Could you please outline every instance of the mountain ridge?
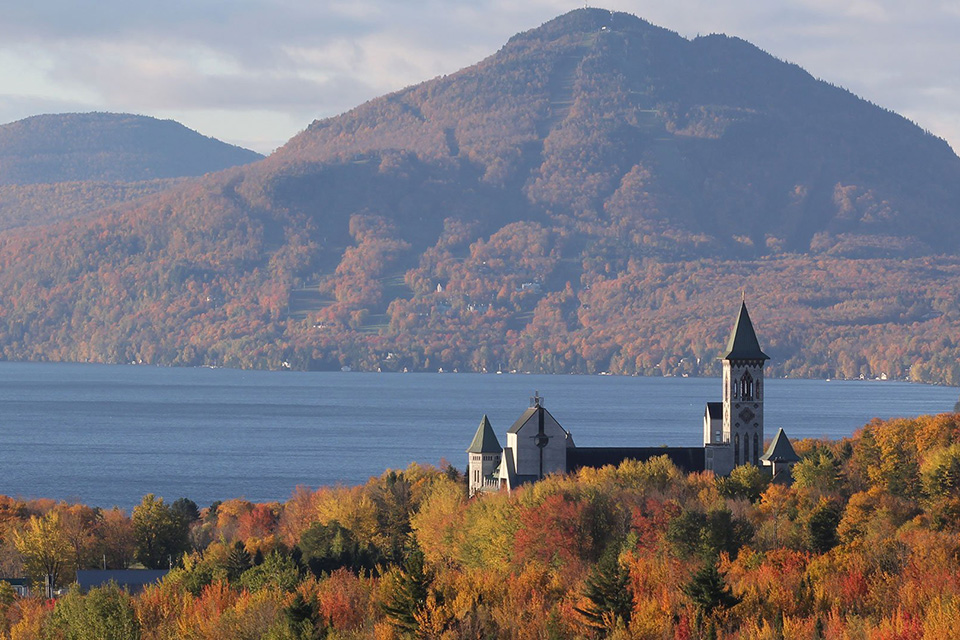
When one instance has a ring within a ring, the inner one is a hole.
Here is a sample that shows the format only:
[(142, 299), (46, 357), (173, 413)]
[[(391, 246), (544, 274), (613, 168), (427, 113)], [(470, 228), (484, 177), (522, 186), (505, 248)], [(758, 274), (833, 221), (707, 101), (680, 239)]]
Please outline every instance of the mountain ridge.
[(0, 126), (0, 229), (44, 225), (98, 212), (166, 190), (190, 178), (261, 159), (261, 155), (200, 134), (174, 121), (121, 113), (92, 112), (37, 115)]
[(201, 175), (264, 158), (261, 154), (205, 136), (174, 121), (124, 113), (89, 112), (36, 115), (0, 126), (0, 185), (91, 181), (114, 182), (130, 182)]
[(689, 40), (627, 14), (580, 9), (517, 36), (475, 66), (377, 98), (339, 116), (316, 121), (268, 158), (176, 185), (168, 191), (75, 223), (0, 233), (0, 351), (2, 357), (250, 367), (493, 370), (500, 365), (523, 371), (709, 376), (741, 290), (746, 288), (774, 375), (894, 377), (960, 383), (960, 347), (945, 336), (959, 329), (960, 160), (946, 144), (903, 118), (833, 87), (739, 39), (718, 35)]

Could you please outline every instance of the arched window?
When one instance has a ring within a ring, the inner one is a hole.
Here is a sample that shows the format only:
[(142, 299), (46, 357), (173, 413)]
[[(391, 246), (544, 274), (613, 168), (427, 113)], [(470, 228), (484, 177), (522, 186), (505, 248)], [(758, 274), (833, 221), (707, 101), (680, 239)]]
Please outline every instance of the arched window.
[(762, 400), (762, 389), (761, 391), (762, 382), (761, 380), (757, 380), (754, 385), (754, 394), (756, 400)]
[(735, 434), (734, 439), (734, 466), (737, 466), (740, 462), (740, 439), (739, 434)]
[(759, 466), (759, 441), (758, 434), (755, 433), (753, 437), (754, 443), (754, 464)]
[(749, 372), (744, 372), (743, 376), (740, 379), (740, 397), (744, 400), (749, 400), (753, 399), (754, 387), (752, 376), (750, 376)]

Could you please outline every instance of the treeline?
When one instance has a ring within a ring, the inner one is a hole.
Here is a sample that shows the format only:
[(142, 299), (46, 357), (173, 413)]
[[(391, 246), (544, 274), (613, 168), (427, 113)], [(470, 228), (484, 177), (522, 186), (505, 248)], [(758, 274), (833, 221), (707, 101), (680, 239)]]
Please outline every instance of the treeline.
[(51, 557), (61, 560), (60, 582), (68, 583), (74, 566), (99, 566), (103, 553), (111, 566), (165, 566), (170, 557), (176, 567), (158, 584), (133, 597), (113, 587), (71, 592), (51, 604), (38, 597), (16, 598), (8, 587), (0, 587), (3, 637), (27, 638), (441, 638), (568, 639), (699, 638), (760, 639), (952, 637), (960, 618), (960, 414), (871, 423), (844, 441), (799, 441), (793, 486), (771, 485), (768, 476), (752, 466), (739, 467), (726, 479), (707, 473), (683, 474), (664, 457), (549, 478), (516, 491), (467, 499), (464, 478), (455, 470), (414, 466), (373, 479), (363, 486), (298, 490), (285, 504), (256, 504), (234, 499), (199, 510), (186, 499), (168, 505), (150, 495), (131, 514), (49, 502), (3, 500), (2, 563), (8, 575), (20, 566), (36, 577)]

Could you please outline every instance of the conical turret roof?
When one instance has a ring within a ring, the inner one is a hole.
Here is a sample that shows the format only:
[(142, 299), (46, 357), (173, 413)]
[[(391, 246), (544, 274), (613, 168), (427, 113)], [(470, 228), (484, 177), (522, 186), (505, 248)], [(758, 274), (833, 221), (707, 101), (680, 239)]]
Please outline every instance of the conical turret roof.
[(759, 459), (765, 461), (781, 463), (797, 462), (801, 460), (795, 452), (784, 430), (780, 428), (770, 446), (765, 454)]
[(502, 449), (490, 422), (485, 413), (483, 417), (470, 446), (467, 450), (468, 453), (500, 453)]
[(750, 318), (744, 300), (741, 304), (740, 311), (727, 343), (724, 355), (720, 357), (724, 360), (769, 360), (770, 358), (761, 350), (757, 336)]

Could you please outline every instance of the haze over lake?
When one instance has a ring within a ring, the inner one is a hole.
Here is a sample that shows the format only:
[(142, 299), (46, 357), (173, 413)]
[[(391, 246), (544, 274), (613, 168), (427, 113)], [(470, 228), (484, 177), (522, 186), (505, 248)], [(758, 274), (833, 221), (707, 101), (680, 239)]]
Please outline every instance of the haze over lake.
[[(93, 505), (131, 507), (147, 492), (172, 500), (185, 495), (204, 507), (214, 501), (239, 496), (254, 501), (285, 500), (297, 485), (359, 484), (389, 468), (402, 468), (413, 462), (437, 464), (444, 459), (463, 469), (466, 448), (484, 412), (488, 415), (500, 439), (526, 407), (535, 390), (546, 397), (546, 406), (581, 446), (700, 445), (703, 403), (720, 400), (720, 381), (713, 378), (652, 378), (525, 375), (306, 373), (69, 364), (0, 363), (0, 468), (4, 468), (0, 494), (76, 500)], [(782, 425), (792, 438), (847, 436), (874, 417), (910, 416), (951, 411), (957, 399), (958, 389), (896, 382), (839, 382), (767, 379), (765, 410), (768, 439)]]

